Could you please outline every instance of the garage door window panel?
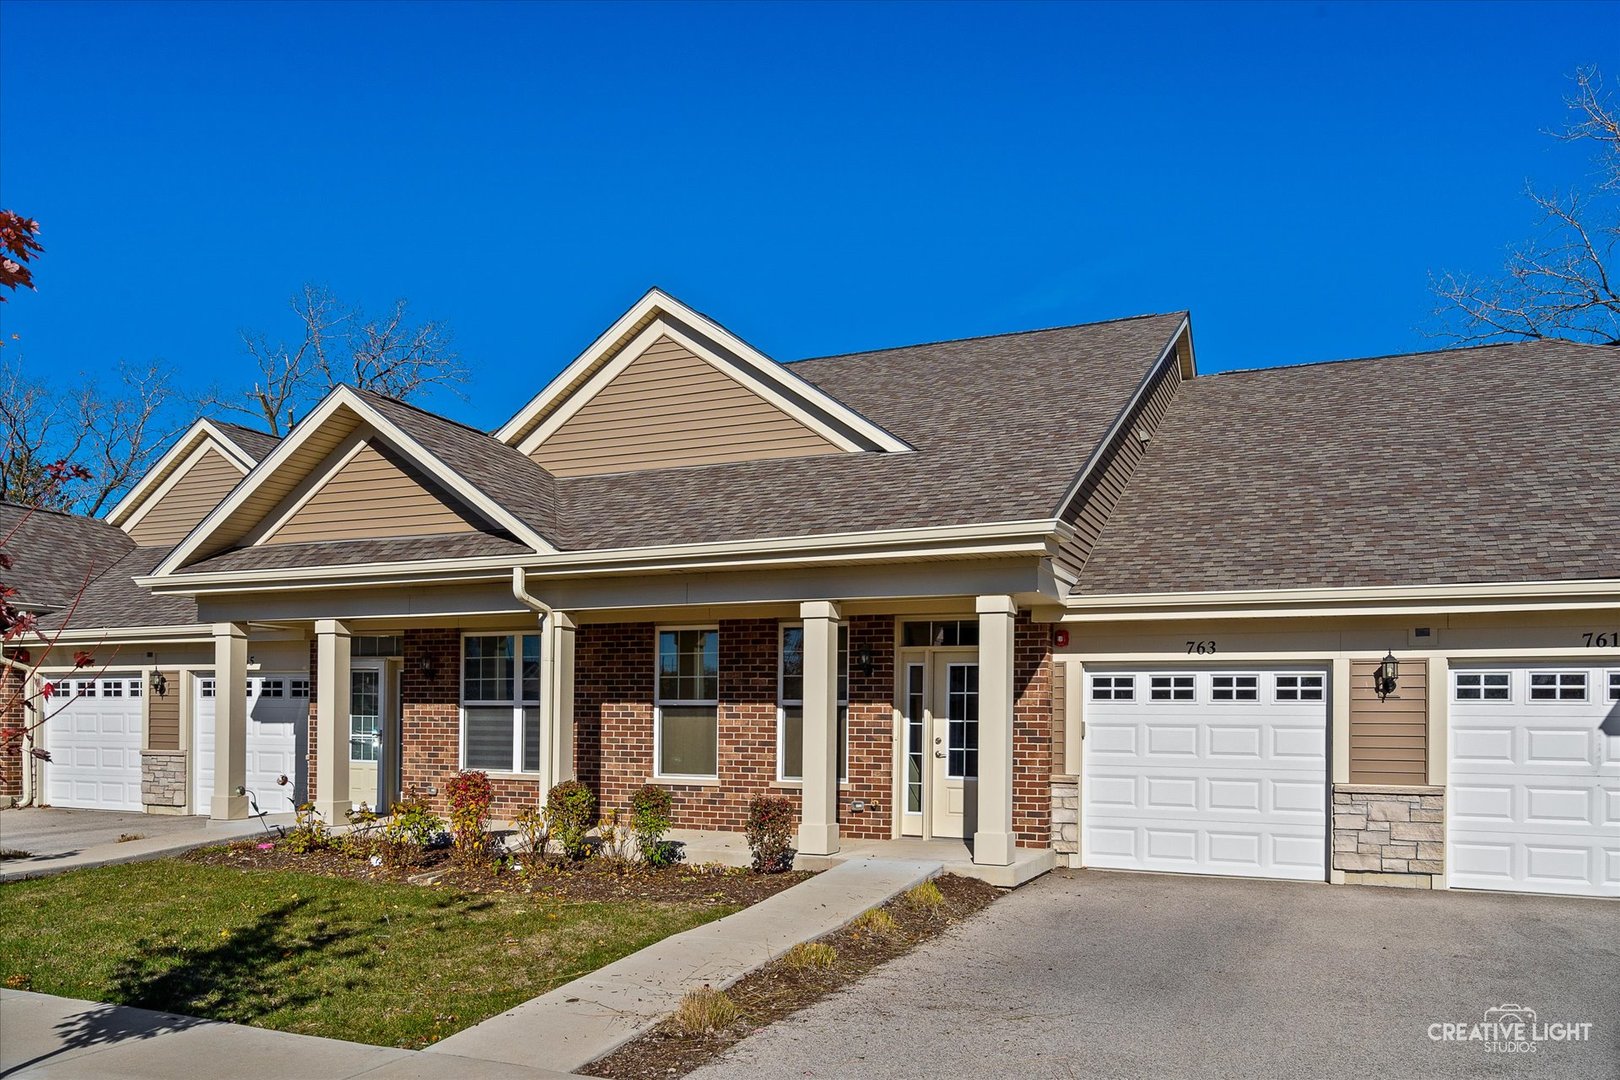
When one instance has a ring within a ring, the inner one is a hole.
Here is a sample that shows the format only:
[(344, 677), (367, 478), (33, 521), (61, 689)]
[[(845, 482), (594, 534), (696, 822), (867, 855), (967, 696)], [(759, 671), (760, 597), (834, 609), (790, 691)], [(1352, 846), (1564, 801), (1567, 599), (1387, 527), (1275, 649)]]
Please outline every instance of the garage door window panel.
[(1279, 702), (1319, 702), (1325, 700), (1325, 677), (1321, 675), (1277, 675), (1275, 679), (1275, 700)]
[(1586, 672), (1561, 671), (1557, 672), (1535, 671), (1530, 673), (1530, 700), (1534, 702), (1561, 701), (1586, 701), (1588, 685)]
[(1092, 677), (1092, 700), (1103, 701), (1133, 701), (1135, 696), (1135, 675), (1097, 675)]
[(1149, 676), (1149, 699), (1158, 702), (1193, 702), (1197, 700), (1196, 685), (1196, 677), (1192, 674), (1169, 674)]
[(1459, 702), (1476, 701), (1511, 701), (1511, 684), (1510, 673), (1503, 671), (1484, 672), (1457, 672), (1454, 676), (1454, 700)]
[(1211, 700), (1218, 703), (1255, 702), (1259, 701), (1259, 675), (1222, 675), (1218, 674), (1211, 677)]

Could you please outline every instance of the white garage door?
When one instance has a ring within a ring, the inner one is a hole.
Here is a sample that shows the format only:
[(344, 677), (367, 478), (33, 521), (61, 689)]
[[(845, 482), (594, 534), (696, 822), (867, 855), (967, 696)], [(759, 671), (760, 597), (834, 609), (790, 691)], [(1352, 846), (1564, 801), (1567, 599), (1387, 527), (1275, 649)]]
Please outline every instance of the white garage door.
[(1620, 897), (1620, 669), (1522, 664), (1455, 668), (1451, 674), (1450, 781), (1447, 798), (1449, 883), (1455, 887), (1543, 893)]
[(141, 785), (142, 699), (143, 678), (127, 676), (61, 680), (48, 708), (59, 710), (46, 721), (44, 744), (52, 758), (45, 768), (46, 802), (52, 806), (129, 811), (142, 811)]
[(1321, 670), (1239, 670), (1208, 672), (1139, 669), (1091, 672), (1086, 684), (1083, 800), (1083, 862), (1092, 867), (1321, 881), (1326, 877), (1327, 675)]
[[(250, 677), (247, 690), (246, 787), (253, 792), (260, 809), (272, 813), (290, 813), (295, 805), (306, 798), (306, 770), (298, 766), (306, 758), (309, 703), (309, 680), (306, 674), (291, 673)], [(196, 679), (196, 767), (194, 771), (194, 810), (199, 813), (209, 813), (213, 792), (215, 752), (215, 680), (205, 675)], [(276, 783), (283, 774), (292, 782), (285, 787)]]

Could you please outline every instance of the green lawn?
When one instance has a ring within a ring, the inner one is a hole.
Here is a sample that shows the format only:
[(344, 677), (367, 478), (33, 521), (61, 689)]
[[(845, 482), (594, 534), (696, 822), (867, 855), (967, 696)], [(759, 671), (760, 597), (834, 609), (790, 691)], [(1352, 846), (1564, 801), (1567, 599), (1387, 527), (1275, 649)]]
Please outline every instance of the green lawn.
[(108, 1002), (375, 1044), (418, 1048), (672, 934), (732, 913), (737, 906), (658, 903), (558, 903), (527, 896), (471, 895), (425, 887), (368, 883), (299, 873), (237, 870), (168, 860), (79, 871), (0, 886), (0, 983), (45, 993)]

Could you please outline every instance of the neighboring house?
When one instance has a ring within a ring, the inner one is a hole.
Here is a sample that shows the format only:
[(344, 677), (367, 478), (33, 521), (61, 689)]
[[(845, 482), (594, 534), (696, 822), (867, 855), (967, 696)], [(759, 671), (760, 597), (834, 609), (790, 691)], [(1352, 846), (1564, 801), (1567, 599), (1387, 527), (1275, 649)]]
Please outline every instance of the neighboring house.
[[(119, 558), (86, 589), (48, 666), (74, 696), (40, 734), (53, 759), (29, 779), (41, 802), (234, 816), (308, 797), (329, 818), (419, 792), (442, 808), (445, 782), (461, 767), (488, 770), (507, 817), (575, 775), (615, 807), (645, 782), (671, 790), (678, 827), (737, 831), (755, 794), (784, 793), (800, 806), (800, 851), (832, 854), (845, 838), (965, 838), (977, 863), (1034, 872), (1052, 864), (1620, 896), (1620, 388), (1613, 350), (1553, 341), (1196, 377), (1188, 317), (1175, 314), (777, 364), (703, 315), (652, 291), (493, 435), (368, 392), (339, 387), (280, 442), (203, 422), (100, 525), (49, 516), (37, 529), (128, 534), (94, 549)], [(99, 680), (55, 670), (62, 649), (93, 647), (114, 666)]]

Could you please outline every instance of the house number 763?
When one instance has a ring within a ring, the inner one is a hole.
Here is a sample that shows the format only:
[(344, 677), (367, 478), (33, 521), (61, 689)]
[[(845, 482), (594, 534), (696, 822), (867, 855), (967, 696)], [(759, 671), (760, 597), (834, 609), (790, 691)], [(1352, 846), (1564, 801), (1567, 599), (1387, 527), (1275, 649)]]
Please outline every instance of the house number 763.
[(1213, 654), (1217, 652), (1216, 642), (1212, 640), (1189, 641), (1186, 649), (1187, 654), (1197, 654), (1202, 655)]

